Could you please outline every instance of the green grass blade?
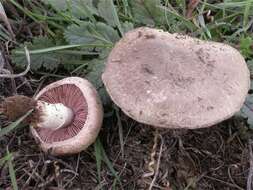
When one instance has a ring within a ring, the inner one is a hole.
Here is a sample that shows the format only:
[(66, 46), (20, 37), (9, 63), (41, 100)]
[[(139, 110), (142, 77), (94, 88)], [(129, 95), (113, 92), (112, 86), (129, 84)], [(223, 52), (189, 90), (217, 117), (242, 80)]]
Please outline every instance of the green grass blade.
[[(73, 45), (67, 45), (57, 46), (46, 48), (34, 50), (29, 50), (29, 53), (32, 54), (38, 54), (51, 52), (56, 51), (67, 49), (69, 49), (79, 47), (108, 47), (108, 45), (100, 44), (75, 44)], [(25, 54), (25, 52), (23, 51), (18, 50), (14, 51), (14, 54)]]
[(98, 4), (100, 11), (100, 16), (102, 16), (109, 24), (117, 26), (118, 30), (119, 29), (121, 36), (123, 36), (124, 32), (121, 26), (121, 25), (116, 8), (113, 2), (113, 0), (100, 0), (99, 5)]
[(121, 184), (120, 178), (119, 177), (113, 166), (111, 162), (104, 151), (103, 149), (103, 157), (104, 161), (111, 172), (114, 176), (117, 181)]
[[(48, 53), (49, 52), (56, 51), (60, 50), (73, 48), (77, 47), (81, 47), (81, 45), (80, 44), (76, 44), (74, 45), (67, 45), (57, 46), (46, 48), (34, 50), (29, 50), (29, 53), (32, 54)], [(19, 51), (14, 51), (15, 54), (24, 54), (24, 51), (21, 51), (17, 50)]]
[(131, 12), (129, 10), (129, 5), (128, 0), (122, 0), (123, 7), (124, 9), (124, 13), (125, 15), (130, 17), (131, 19), (132, 17)]
[(193, 23), (182, 16), (178, 14), (178, 13), (173, 10), (171, 10), (168, 8), (164, 6), (158, 6), (161, 10), (165, 12), (166, 14), (171, 15), (180, 20), (185, 24), (186, 27), (187, 25), (188, 29), (191, 29), (189, 30), (194, 31), (196, 29), (198, 28), (193, 24)]
[(247, 1), (247, 3), (245, 7), (243, 19), (243, 25), (244, 31), (248, 30), (245, 28), (247, 28), (248, 20), (250, 12), (251, 6), (253, 2), (251, 1)]
[(116, 190), (117, 179), (114, 179), (112, 186), (112, 190)]
[(102, 151), (103, 159), (109, 169), (114, 176), (117, 181), (121, 184), (120, 178), (114, 168), (113, 165), (107, 156), (104, 149), (103, 150), (103, 146), (101, 144), (102, 150), (101, 148)]
[(119, 114), (119, 110), (115, 105), (115, 110), (117, 119), (117, 123), (119, 128), (119, 131), (118, 129), (120, 143), (121, 149), (121, 153), (123, 159), (124, 157), (124, 144), (123, 131), (123, 127), (121, 121), (121, 119)]
[(253, 0), (246, 0), (248, 1), (242, 0), (244, 1), (232, 2), (225, 2), (217, 4), (216, 6), (218, 6), (222, 8), (235, 8), (247, 6), (248, 3), (252, 3), (253, 1)]
[(210, 32), (205, 23), (205, 21), (203, 15), (199, 15), (198, 18), (200, 25), (203, 29), (209, 39), (213, 38), (212, 37)]
[(107, 156), (102, 144), (100, 140), (101, 139), (97, 139), (96, 143), (97, 143), (96, 147), (97, 146), (100, 148), (102, 160), (103, 160), (113, 175), (120, 185), (122, 186), (122, 184), (120, 180), (120, 178), (114, 168), (113, 165)]
[(31, 15), (31, 11), (30, 11), (27, 9), (22, 7), (19, 3), (14, 0), (8, 0), (21, 11), (33, 20), (37, 22), (39, 21), (34, 17)]
[(0, 166), (1, 166), (7, 161), (12, 158), (12, 154), (10, 154), (12, 153), (8, 154), (2, 158), (0, 160)]
[[(10, 176), (13, 189), (14, 190), (18, 190), (18, 188), (16, 178), (15, 172), (12, 162), (12, 155), (9, 160), (8, 158), (7, 164), (8, 162), (9, 174)], [(7, 148), (7, 155), (11, 155), (10, 154), (8, 150)]]
[(14, 122), (9, 125), (10, 126), (5, 127), (0, 130), (0, 137), (1, 137), (7, 134), (18, 126), (27, 116), (31, 114), (33, 110), (28, 111), (25, 115), (24, 115)]

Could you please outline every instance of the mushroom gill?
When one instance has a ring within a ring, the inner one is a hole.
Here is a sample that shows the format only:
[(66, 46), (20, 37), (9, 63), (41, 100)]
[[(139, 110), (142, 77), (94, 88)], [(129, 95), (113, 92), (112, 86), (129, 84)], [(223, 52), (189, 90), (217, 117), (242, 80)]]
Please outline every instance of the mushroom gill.
[(73, 84), (63, 84), (63, 85), (50, 89), (42, 94), (38, 99), (39, 100), (47, 102), (52, 104), (61, 103), (68, 107), (72, 109), (74, 113), (74, 118), (70, 125), (54, 130), (48, 128), (44, 128), (40, 127), (35, 128), (38, 133), (40, 137), (44, 142), (49, 143), (61, 141), (71, 138), (77, 134), (83, 127), (85, 123), (87, 117), (88, 111), (88, 106), (85, 98), (82, 93), (80, 89)]

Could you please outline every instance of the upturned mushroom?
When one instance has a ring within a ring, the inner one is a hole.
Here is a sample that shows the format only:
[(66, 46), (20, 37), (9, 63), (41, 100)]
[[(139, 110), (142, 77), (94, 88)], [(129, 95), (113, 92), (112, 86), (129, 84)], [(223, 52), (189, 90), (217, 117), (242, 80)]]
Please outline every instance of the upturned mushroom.
[(94, 87), (85, 79), (77, 77), (69, 77), (62, 80), (52, 83), (41, 90), (34, 99), (23, 96), (15, 96), (6, 98), (1, 107), (4, 114), (11, 120), (17, 119), (30, 109), (34, 109), (32, 115), (24, 121), (30, 124), (31, 133), (40, 145), (43, 151), (56, 155), (72, 154), (77, 153), (87, 148), (90, 144), (94, 142), (101, 128), (103, 117), (103, 109), (98, 95)]
[(221, 43), (199, 40), (185, 35), (168, 33), (161, 30), (142, 27), (128, 32), (115, 46), (109, 55), (105, 69), (102, 78), (104, 84), (112, 100), (121, 108), (124, 113), (137, 121), (154, 126), (168, 128), (199, 128), (211, 126), (229, 118), (240, 109), (243, 104), (250, 85), (250, 77), (248, 69), (244, 59), (238, 51), (231, 46)]

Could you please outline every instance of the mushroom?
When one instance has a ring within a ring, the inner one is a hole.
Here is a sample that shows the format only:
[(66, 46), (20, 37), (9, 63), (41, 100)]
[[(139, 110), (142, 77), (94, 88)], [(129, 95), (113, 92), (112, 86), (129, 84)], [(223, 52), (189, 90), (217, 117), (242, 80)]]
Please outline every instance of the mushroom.
[(60, 155), (77, 153), (87, 148), (90, 144), (94, 142), (101, 128), (103, 117), (103, 111), (101, 102), (95, 89), (87, 80), (77, 77), (69, 77), (55, 82), (45, 87), (38, 93), (34, 99), (23, 96), (15, 96), (7, 98), (2, 104), (2, 109), (6, 116), (13, 120), (20, 116), (29, 109), (33, 108), (34, 111), (31, 117), (25, 121), (30, 123), (30, 129), (33, 136), (39, 143), (44, 152), (49, 152), (53, 155)]
[(246, 96), (250, 85), (250, 77), (248, 69), (244, 59), (238, 51), (231, 46), (221, 43), (199, 40), (185, 35), (168, 33), (161, 30), (145, 27), (141, 27), (128, 32), (115, 46), (109, 55), (105, 69), (102, 75), (103, 82), (111, 98), (117, 106), (119, 106), (125, 114), (140, 122), (154, 126), (168, 128), (186, 128), (191, 129), (211, 126), (231, 117), (235, 112), (239, 111), (244, 102)]

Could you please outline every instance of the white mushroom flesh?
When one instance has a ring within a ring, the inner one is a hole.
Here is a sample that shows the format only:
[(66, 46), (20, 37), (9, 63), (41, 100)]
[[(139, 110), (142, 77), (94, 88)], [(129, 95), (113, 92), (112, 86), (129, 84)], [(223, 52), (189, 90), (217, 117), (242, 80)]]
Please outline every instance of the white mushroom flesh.
[(74, 115), (72, 109), (67, 107), (61, 103), (54, 104), (50, 104), (46, 102), (42, 101), (38, 101), (37, 106), (38, 110), (41, 112), (39, 121), (41, 122), (37, 123), (37, 127), (48, 128), (54, 130), (56, 130), (62, 127), (66, 127), (67, 126), (73, 121)]

